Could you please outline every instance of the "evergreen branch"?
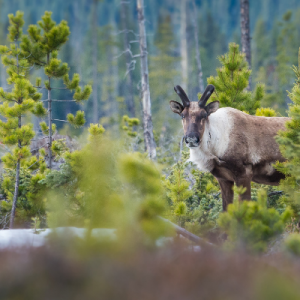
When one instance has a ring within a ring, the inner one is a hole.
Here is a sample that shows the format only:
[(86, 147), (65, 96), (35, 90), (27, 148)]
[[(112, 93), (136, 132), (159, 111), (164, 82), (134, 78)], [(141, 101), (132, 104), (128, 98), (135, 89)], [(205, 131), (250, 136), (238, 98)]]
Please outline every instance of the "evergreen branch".
[[(45, 159), (40, 159), (38, 160), (28, 167), (27, 169), (30, 169), (32, 166), (41, 161), (45, 161)], [(36, 149), (35, 148), (35, 150), (36, 150)]]
[(270, 192), (268, 195), (268, 197), (275, 196), (275, 195), (279, 195), (283, 194), (283, 191), (272, 191), (274, 192)]
[(223, 82), (224, 86), (228, 89), (229, 89), (227, 85), (226, 85), (223, 77), (222, 72), (220, 72), (220, 76)]

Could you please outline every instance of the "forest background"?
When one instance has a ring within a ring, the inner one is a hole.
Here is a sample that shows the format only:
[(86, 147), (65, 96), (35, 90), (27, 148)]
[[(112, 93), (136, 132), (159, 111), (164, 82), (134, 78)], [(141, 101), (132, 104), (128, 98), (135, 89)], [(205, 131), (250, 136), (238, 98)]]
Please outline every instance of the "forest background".
[[(127, 84), (128, 77), (126, 63), (126, 55), (121, 55), (124, 50), (124, 28), (128, 29), (128, 37), (133, 55), (139, 54), (138, 43), (134, 43), (138, 29), (136, 5), (135, 1), (128, 1), (125, 6), (126, 14), (125, 23), (121, 20), (122, 6), (118, 0), (94, 1), (90, 0), (41, 1), (10, 1), (1, 1), (0, 43), (5, 45), (8, 25), (8, 14), (20, 10), (24, 12), (25, 28), (30, 24), (35, 24), (45, 11), (53, 11), (52, 17), (58, 23), (63, 19), (67, 21), (71, 31), (70, 40), (61, 48), (60, 57), (69, 64), (71, 73), (79, 72), (84, 84), (93, 84), (93, 94), (83, 107), (73, 103), (53, 104), (53, 114), (56, 119), (63, 119), (65, 115), (83, 109), (86, 114), (87, 124), (99, 121), (107, 129), (119, 123), (123, 115), (135, 116), (141, 119), (140, 90), (140, 62), (138, 57), (131, 59), (131, 67), (132, 93), (134, 97), (134, 107), (129, 107), (127, 103), (130, 91)], [(216, 69), (220, 64), (216, 57), (227, 52), (229, 42), (240, 44), (240, 16), (238, 0), (226, 1), (195, 1), (197, 8), (196, 16), (191, 1), (186, 8), (187, 59), (188, 63), (186, 84), (183, 83), (181, 49), (182, 31), (180, 30), (183, 20), (180, 1), (154, 0), (146, 3), (145, 12), (148, 44), (150, 85), (153, 120), (156, 139), (162, 139), (179, 131), (181, 125), (169, 109), (168, 103), (174, 96), (173, 86), (177, 84), (186, 85), (186, 89), (192, 100), (196, 100), (199, 90), (193, 26), (196, 17), (198, 23), (200, 52), (203, 71), (204, 85), (206, 85), (206, 78), (216, 74)], [(260, 82), (266, 84), (266, 95), (262, 106), (275, 108), (282, 115), (286, 115), (287, 105), (290, 101), (285, 90), (291, 90), (294, 80), (294, 76), (290, 66), (297, 65), (298, 41), (300, 37), (300, 3), (295, 0), (272, 0), (259, 1), (251, 1), (250, 10), (250, 17), (252, 56), (252, 83)], [(0, 69), (0, 85), (6, 88), (6, 72), (1, 64)], [(69, 95), (64, 91), (55, 91), (53, 97), (57, 99), (67, 99)], [(93, 103), (93, 96), (98, 100), (96, 112)], [(65, 123), (57, 123), (58, 129), (62, 129)], [(40, 76), (39, 71), (34, 71), (32, 76)], [(97, 64), (93, 63), (93, 57), (97, 54)], [(72, 134), (68, 128), (64, 133)], [(92, 49), (97, 45), (97, 51)]]

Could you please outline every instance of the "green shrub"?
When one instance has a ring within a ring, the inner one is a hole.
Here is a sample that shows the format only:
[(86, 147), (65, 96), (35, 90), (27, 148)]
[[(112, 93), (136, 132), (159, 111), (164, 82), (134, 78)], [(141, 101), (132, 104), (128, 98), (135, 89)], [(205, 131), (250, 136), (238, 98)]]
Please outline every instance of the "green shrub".
[[(218, 221), (221, 228), (225, 231), (228, 236), (227, 246), (235, 248), (244, 248), (250, 251), (259, 252), (266, 250), (268, 242), (277, 235), (284, 231), (284, 224), (291, 216), (291, 211), (288, 207), (281, 215), (273, 208), (267, 208), (267, 198), (265, 190), (261, 190), (258, 194), (258, 201), (244, 201), (240, 202), (236, 196), (234, 202), (228, 206), (228, 211), (221, 214)], [(235, 189), (236, 194), (242, 193), (242, 189)]]

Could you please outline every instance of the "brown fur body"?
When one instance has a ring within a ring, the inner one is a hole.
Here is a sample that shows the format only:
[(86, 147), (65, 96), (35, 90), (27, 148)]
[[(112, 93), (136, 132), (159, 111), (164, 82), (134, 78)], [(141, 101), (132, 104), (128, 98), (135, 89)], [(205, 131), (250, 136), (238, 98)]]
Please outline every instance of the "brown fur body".
[(248, 115), (237, 110), (231, 110), (233, 123), (233, 128), (230, 134), (230, 138), (232, 141), (229, 145), (228, 149), (220, 159), (220, 163), (216, 161), (211, 172), (219, 182), (222, 191), (223, 205), (224, 211), (233, 198), (233, 194), (232, 190), (234, 183), (238, 186), (243, 186), (248, 190), (240, 197), (243, 199), (251, 200), (251, 181), (262, 184), (271, 185), (278, 185), (280, 180), (284, 178), (284, 175), (275, 169), (272, 165), (277, 161), (284, 161), (275, 138), (279, 130), (285, 130), (284, 124), (290, 118), (278, 117), (260, 117)]

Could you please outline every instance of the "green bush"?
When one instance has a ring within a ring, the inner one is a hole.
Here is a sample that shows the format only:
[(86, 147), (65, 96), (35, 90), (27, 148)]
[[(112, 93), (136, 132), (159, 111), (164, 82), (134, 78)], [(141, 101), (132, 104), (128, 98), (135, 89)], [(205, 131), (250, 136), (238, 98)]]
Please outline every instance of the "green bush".
[[(292, 215), (291, 209), (287, 208), (281, 215), (273, 208), (267, 208), (267, 198), (265, 190), (261, 190), (258, 194), (258, 201), (244, 201), (240, 202), (236, 196), (234, 202), (228, 206), (228, 211), (221, 214), (218, 221), (220, 227), (225, 231), (228, 236), (227, 246), (235, 248), (241, 248), (256, 252), (261, 252), (266, 250), (269, 241), (276, 236), (284, 231), (284, 224)], [(242, 193), (241, 189), (236, 189), (236, 193)]]

